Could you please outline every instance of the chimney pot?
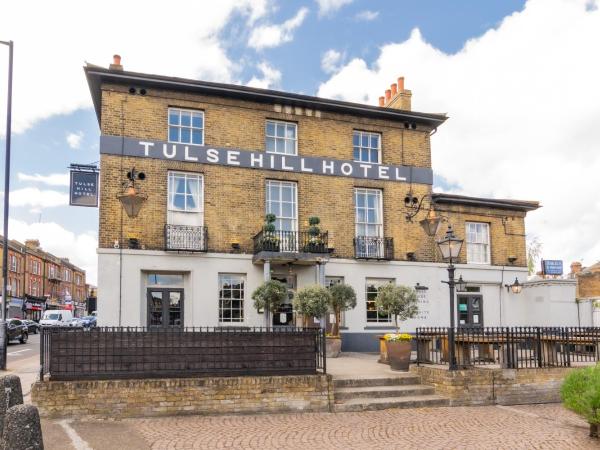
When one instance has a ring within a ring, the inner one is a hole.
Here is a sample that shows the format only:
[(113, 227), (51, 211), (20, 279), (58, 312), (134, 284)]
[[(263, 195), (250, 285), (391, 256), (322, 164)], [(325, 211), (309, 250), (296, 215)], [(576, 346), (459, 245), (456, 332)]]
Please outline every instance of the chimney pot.
[(380, 96), (379, 99), (379, 106), (382, 107), (385, 105), (385, 98), (384, 96)]
[(385, 91), (385, 98), (387, 104), (391, 98), (391, 91), (392, 90), (388, 89), (386, 90)]
[(391, 85), (391, 95), (394, 96), (396, 95), (398, 91), (397, 90), (397, 85), (398, 84), (394, 83), (392, 84)]
[(404, 77), (399, 77), (397, 81), (397, 85), (398, 89), (399, 92), (403, 92), (405, 90), (404, 85)]
[(114, 55), (113, 56), (113, 64), (116, 65), (121, 65), (121, 56), (117, 54), (116, 54)]
[(580, 273), (582, 269), (582, 265), (581, 262), (576, 261), (576, 262), (571, 263), (570, 267), (571, 269), (571, 273), (574, 274)]

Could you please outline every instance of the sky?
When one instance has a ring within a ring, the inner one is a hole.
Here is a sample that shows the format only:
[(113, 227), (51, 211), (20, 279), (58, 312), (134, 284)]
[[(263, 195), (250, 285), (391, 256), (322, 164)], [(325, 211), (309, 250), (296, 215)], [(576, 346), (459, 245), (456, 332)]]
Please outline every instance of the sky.
[[(0, 39), (15, 41), (15, 56), (9, 236), (16, 239), (39, 238), (44, 249), (67, 258), (87, 271), (89, 282), (96, 283), (98, 210), (68, 206), (68, 164), (98, 162), (99, 129), (82, 68), (86, 61), (107, 67), (117, 52), (126, 70), (248, 85), (372, 104), (401, 75), (413, 93), (413, 110), (448, 114), (449, 120), (431, 137), (435, 190), (468, 195), (541, 201), (542, 208), (527, 215), (527, 237), (542, 242), (542, 257), (589, 265), (600, 259), (600, 197), (597, 190), (600, 166), (600, 0), (455, 0), (387, 1), (369, 0), (260, 0), (180, 1), (76, 2), (58, 1), (5, 2), (0, 9)], [(0, 146), (5, 147), (7, 49), (0, 45)]]

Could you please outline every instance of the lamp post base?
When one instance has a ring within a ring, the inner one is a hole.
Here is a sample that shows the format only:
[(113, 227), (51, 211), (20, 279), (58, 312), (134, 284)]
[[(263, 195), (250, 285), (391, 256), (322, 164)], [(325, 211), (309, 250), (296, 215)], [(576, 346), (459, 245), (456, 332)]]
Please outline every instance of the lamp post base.
[(3, 320), (0, 320), (0, 370), (7, 370), (7, 348), (8, 342), (7, 325), (7, 321)]

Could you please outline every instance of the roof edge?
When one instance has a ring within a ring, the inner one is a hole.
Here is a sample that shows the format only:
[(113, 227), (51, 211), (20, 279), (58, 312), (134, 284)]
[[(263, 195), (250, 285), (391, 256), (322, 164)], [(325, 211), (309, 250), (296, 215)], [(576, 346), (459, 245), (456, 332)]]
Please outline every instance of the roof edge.
[(498, 199), (475, 197), (465, 196), (453, 194), (439, 193), (432, 193), (432, 198), (435, 203), (454, 204), (469, 206), (475, 206), (499, 209), (508, 209), (528, 212), (529, 211), (533, 211), (541, 207), (540, 203), (537, 201), (529, 201), (505, 199)]

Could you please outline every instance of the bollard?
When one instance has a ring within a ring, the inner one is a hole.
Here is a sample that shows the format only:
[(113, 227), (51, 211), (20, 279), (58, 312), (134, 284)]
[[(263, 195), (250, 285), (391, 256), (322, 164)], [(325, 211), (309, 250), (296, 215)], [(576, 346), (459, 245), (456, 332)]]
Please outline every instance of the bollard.
[(23, 398), (20, 378), (15, 375), (7, 375), (0, 377), (0, 436), (2, 436), (3, 432), (4, 419), (8, 409), (14, 406), (23, 404)]
[(40, 418), (38, 410), (34, 405), (17, 405), (9, 408), (6, 414), (4, 422), (4, 432), (2, 438), (2, 450), (43, 450), (43, 442)]

